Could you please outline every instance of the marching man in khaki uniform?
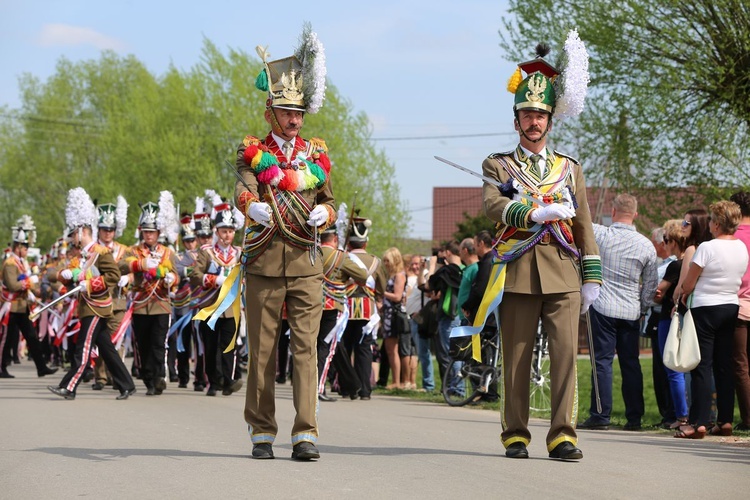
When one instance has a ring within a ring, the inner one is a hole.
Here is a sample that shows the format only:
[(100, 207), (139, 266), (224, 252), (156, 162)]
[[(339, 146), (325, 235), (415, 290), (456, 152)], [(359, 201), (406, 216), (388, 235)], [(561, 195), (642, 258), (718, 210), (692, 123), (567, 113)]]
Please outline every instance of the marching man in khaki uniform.
[(133, 280), (131, 289), (133, 314), (132, 325), (138, 353), (140, 357), (140, 375), (147, 389), (146, 396), (159, 395), (166, 389), (165, 371), (166, 353), (165, 343), (170, 321), (171, 312), (170, 290), (176, 285), (178, 278), (175, 268), (175, 255), (171, 249), (157, 242), (160, 233), (165, 233), (171, 241), (175, 240), (180, 230), (172, 194), (162, 190), (158, 205), (152, 202), (143, 205), (138, 230), (141, 242), (130, 247), (118, 264), (123, 277), (118, 285), (127, 286), (130, 274)]
[(96, 243), (93, 238), (92, 229), (96, 224), (97, 213), (93, 203), (86, 192), (81, 187), (70, 190), (66, 210), (66, 222), (73, 245), (81, 250), (80, 258), (71, 260), (66, 268), (58, 272), (58, 280), (70, 289), (81, 287), (78, 297), (78, 314), (81, 324), (76, 341), (71, 370), (67, 372), (58, 386), (48, 386), (48, 390), (56, 395), (69, 400), (75, 399), (77, 387), (83, 379), (84, 372), (89, 364), (92, 350), (96, 345), (100, 356), (110, 369), (114, 383), (120, 392), (116, 399), (125, 400), (136, 391), (133, 381), (111, 340), (107, 322), (112, 319), (113, 300), (110, 290), (116, 287), (120, 278), (120, 272), (109, 249)]
[(330, 165), (325, 144), (321, 139), (305, 140), (299, 135), (306, 112), (314, 114), (322, 103), (325, 86), (325, 72), (323, 48), (315, 33), (306, 30), (302, 38), (302, 44), (294, 56), (270, 62), (266, 50), (257, 47), (265, 67), (256, 81), (256, 88), (269, 92), (264, 115), (272, 130), (263, 140), (248, 135), (238, 147), (236, 165), (243, 182), (237, 182), (235, 192), (236, 204), (249, 218), (243, 253), (245, 280), (249, 355), (246, 400), (244, 413), (253, 445), (252, 458), (267, 459), (274, 457), (272, 448), (278, 429), (275, 417), (275, 356), (280, 333), (282, 307), (285, 303), (291, 333), (291, 350), (294, 364), (293, 383), (293, 398), (296, 415), (292, 429), (293, 458), (300, 460), (318, 459), (320, 455), (315, 445), (318, 437), (317, 408), (317, 369), (316, 340), (321, 318), (323, 300), (322, 291), (323, 267), (319, 245), (319, 232), (335, 221), (334, 200), (330, 182)]
[[(244, 223), (241, 214), (235, 214), (232, 206), (225, 203), (215, 207), (214, 225), (217, 237), (215, 243), (202, 246), (198, 253), (195, 265), (190, 277), (191, 283), (197, 290), (196, 296), (198, 303), (212, 304), (218, 299), (220, 289), (233, 267), (240, 264), (241, 248), (232, 245), (236, 229), (243, 227)], [(205, 347), (205, 360), (206, 372), (209, 382), (207, 396), (215, 396), (218, 389), (224, 395), (230, 395), (242, 388), (242, 381), (239, 377), (236, 349), (228, 349), (235, 334), (235, 321), (233, 309), (229, 307), (216, 322), (212, 329), (205, 320), (200, 322), (200, 330)], [(220, 359), (220, 366), (216, 365)]]
[(18, 330), (26, 340), (29, 353), (34, 361), (39, 377), (55, 373), (58, 368), (51, 368), (46, 365), (39, 340), (29, 316), (31, 306), (40, 293), (40, 277), (34, 273), (27, 259), (28, 249), (34, 244), (36, 237), (36, 230), (32, 217), (25, 215), (18, 220), (13, 228), (12, 252), (3, 260), (0, 293), (0, 378), (15, 378), (6, 370), (11, 361), (10, 350), (10, 342), (18, 342)]
[[(484, 175), (503, 184), (500, 188), (485, 181), (483, 191), (485, 212), (490, 219), (500, 223), (497, 246), (498, 260), (493, 264), (506, 273), (499, 309), (502, 343), (504, 385), (502, 442), (509, 458), (528, 458), (527, 446), (532, 438), (528, 429), (529, 407), (529, 377), (534, 341), (540, 319), (549, 336), (549, 350), (551, 362), (551, 424), (546, 440), (549, 457), (566, 460), (580, 459), (584, 455), (576, 446), (577, 394), (576, 364), (579, 317), (597, 297), (601, 281), (601, 263), (593, 233), (582, 168), (576, 160), (545, 147), (556, 106), (556, 90), (553, 84), (558, 71), (544, 61), (543, 57), (550, 49), (539, 45), (536, 59), (521, 64), (508, 89), (515, 93), (514, 124), (521, 142), (515, 150), (491, 155), (482, 165)], [(585, 90), (565, 86), (564, 92), (567, 98), (580, 96), (580, 111)], [(570, 102), (557, 102), (561, 109), (569, 109)], [(565, 81), (589, 81), (568, 76)], [(521, 68), (529, 75), (521, 81)], [(572, 70), (583, 66), (570, 64)]]
[[(98, 244), (109, 249), (115, 262), (119, 263), (129, 247), (114, 240), (121, 237), (126, 227), (128, 205), (124, 197), (118, 195), (116, 204), (109, 203), (97, 206), (98, 218), (97, 230), (98, 234)], [(111, 290), (113, 298), (112, 318), (106, 322), (110, 335), (114, 337), (119, 328), (127, 309), (126, 292), (117, 285)], [(92, 387), (93, 390), (102, 390), (110, 377), (108, 373), (108, 368), (100, 356), (95, 362), (95, 382)]]

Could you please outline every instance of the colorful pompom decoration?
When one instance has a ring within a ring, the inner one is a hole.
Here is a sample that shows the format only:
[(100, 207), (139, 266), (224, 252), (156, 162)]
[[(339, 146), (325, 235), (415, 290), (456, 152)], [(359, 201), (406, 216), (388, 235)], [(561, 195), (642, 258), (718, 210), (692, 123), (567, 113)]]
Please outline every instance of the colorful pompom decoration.
[(510, 93), (515, 94), (518, 87), (523, 80), (523, 76), (520, 67), (517, 67), (515, 71), (508, 81), (507, 85), (507, 89)]

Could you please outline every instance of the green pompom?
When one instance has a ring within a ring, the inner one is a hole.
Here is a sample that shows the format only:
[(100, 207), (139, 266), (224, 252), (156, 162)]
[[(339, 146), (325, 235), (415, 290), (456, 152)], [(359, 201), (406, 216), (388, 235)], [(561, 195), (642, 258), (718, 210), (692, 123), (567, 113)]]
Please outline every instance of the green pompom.
[(268, 84), (268, 80), (267, 73), (263, 69), (256, 79), (255, 85), (258, 90), (265, 91), (269, 90)]
[(255, 168), (255, 172), (259, 173), (269, 168), (273, 165), (277, 165), (278, 161), (275, 155), (267, 152), (263, 152), (261, 158), (260, 162), (258, 164)]

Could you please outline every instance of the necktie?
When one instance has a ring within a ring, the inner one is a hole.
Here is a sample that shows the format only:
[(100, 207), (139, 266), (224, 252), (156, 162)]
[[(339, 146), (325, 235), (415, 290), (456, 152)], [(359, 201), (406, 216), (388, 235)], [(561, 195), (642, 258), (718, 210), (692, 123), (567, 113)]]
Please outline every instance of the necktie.
[(544, 168), (544, 158), (542, 158), (542, 155), (532, 155), (528, 158), (531, 160), (531, 171), (536, 175), (538, 179), (541, 179), (544, 174), (543, 170)]
[(287, 141), (282, 146), (282, 151), (284, 154), (286, 158), (287, 162), (291, 161), (291, 158), (293, 147), (291, 143)]

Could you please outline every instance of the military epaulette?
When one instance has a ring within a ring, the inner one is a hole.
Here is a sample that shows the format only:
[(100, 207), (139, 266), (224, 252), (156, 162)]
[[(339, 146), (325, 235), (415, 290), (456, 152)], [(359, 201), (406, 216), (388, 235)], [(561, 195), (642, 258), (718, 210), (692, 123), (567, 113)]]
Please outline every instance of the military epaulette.
[(208, 243), (206, 244), (201, 246), (200, 249), (205, 251), (210, 250), (214, 247), (213, 243)]
[(312, 151), (315, 152), (315, 151), (320, 152), (327, 153), (328, 149), (326, 144), (324, 140), (319, 138), (310, 138), (309, 141)]
[(243, 140), (243, 144), (246, 148), (247, 147), (251, 145), (257, 145), (261, 143), (261, 140), (256, 137), (249, 135), (247, 135)]
[(511, 156), (514, 154), (514, 150), (509, 150), (511, 151), (490, 154), (488, 157), (489, 158), (495, 159), (499, 157)]
[(564, 157), (570, 160), (576, 164), (580, 165), (579, 161), (576, 159), (570, 156), (560, 152), (556, 150), (553, 150), (555, 154), (555, 155)]
[(111, 250), (107, 247), (96, 243), (91, 247), (90, 251), (96, 253), (100, 255), (104, 255), (108, 253), (111, 253)]

